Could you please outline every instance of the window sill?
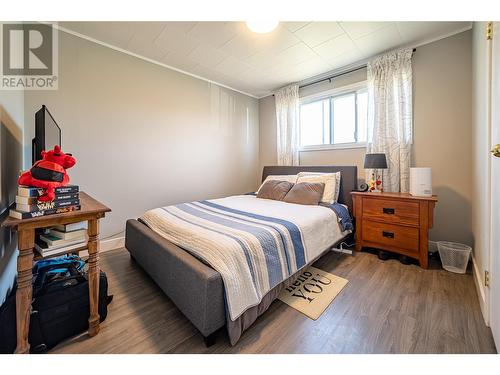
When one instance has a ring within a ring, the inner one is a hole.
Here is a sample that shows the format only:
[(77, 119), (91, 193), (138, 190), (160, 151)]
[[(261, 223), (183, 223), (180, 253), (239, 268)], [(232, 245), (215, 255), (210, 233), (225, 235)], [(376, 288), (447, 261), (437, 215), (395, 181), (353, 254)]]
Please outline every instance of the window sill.
[(306, 146), (300, 147), (299, 151), (301, 152), (318, 151), (335, 150), (358, 149), (362, 149), (366, 148), (366, 143), (346, 143), (344, 144), (332, 144), (316, 145)]

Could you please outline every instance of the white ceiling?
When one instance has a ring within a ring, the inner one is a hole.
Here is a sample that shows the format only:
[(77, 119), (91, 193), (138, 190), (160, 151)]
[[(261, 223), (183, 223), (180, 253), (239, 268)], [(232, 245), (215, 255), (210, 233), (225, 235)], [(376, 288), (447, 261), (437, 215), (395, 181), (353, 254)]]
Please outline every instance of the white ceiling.
[(416, 46), (471, 28), (471, 22), (283, 22), (270, 34), (257, 34), (248, 30), (243, 22), (61, 22), (58, 26), (157, 62), (258, 97), (269, 95), (274, 90), (291, 82), (298, 82), (326, 72), (341, 68), (391, 49), (403, 46)]

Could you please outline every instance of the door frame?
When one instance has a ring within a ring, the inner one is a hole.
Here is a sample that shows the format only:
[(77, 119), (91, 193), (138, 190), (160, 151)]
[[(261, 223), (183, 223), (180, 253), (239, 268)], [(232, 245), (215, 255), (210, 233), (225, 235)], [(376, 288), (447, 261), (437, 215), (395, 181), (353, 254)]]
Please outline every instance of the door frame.
[[(486, 104), (487, 116), (487, 146), (490, 147), (492, 142), (492, 93), (493, 65), (493, 53), (492, 48), (493, 46), (492, 39), (487, 39), (486, 43), (487, 65), (487, 74), (486, 78), (487, 88)], [(491, 269), (492, 259), (492, 196), (492, 180), (491, 157), (487, 157), (487, 172), (488, 200), (488, 226), (487, 247), (488, 258), (485, 264), (485, 270), (489, 273)], [(485, 305), (486, 318), (485, 318), (487, 326), (491, 326), (491, 299), (490, 288), (486, 285), (485, 274), (480, 276), (484, 286), (486, 307)], [(486, 28), (489, 27), (490, 22), (486, 22)]]
[[(487, 41), (488, 55), (488, 102), (487, 106), (488, 110), (488, 142), (491, 150), (500, 140), (493, 136), (500, 134), (500, 129), (494, 130), (494, 126), (500, 127), (500, 109), (494, 105), (495, 101), (500, 103), (500, 69), (494, 70), (495, 62), (499, 67), (500, 61), (500, 43), (498, 38), (500, 37), (500, 22), (491, 22), (492, 34), (492, 38)], [(495, 294), (499, 294), (500, 290), (493, 289), (496, 279), (500, 278), (500, 274), (495, 273), (500, 271), (493, 266), (500, 255), (494, 251), (495, 244), (494, 238), (499, 242), (500, 237), (494, 234), (494, 217), (499, 214), (494, 210), (493, 203), (495, 198), (495, 190), (493, 178), (493, 156), (488, 157), (488, 173), (490, 212), (489, 213), (489, 257), (488, 268), (490, 282), (487, 288), (488, 306), (488, 324), (492, 329), (493, 336), (495, 327), (500, 333), (500, 318), (494, 320), (493, 308), (494, 308), (493, 298)], [(498, 348), (500, 345), (500, 337), (494, 337)], [(499, 50), (494, 52), (493, 47), (494, 43)], [(497, 62), (494, 56), (499, 56)], [(494, 83), (497, 85), (495, 90)]]
[[(491, 207), (492, 203), (491, 164), (491, 158), (488, 151), (491, 143), (491, 130), (492, 58), (492, 41), (486, 37), (488, 22), (475, 22), (473, 28), (473, 60), (478, 66), (473, 68), (479, 77), (477, 83), (473, 80), (473, 95), (479, 95), (477, 100), (481, 100), (481, 106), (473, 111), (480, 110), (484, 115), (477, 124), (484, 132), (485, 139), (481, 138), (481, 142), (477, 146), (473, 147), (474, 157), (480, 157), (476, 166), (486, 172), (481, 176), (481, 181), (475, 181), (482, 186), (477, 193), (484, 197), (484, 202), (479, 203), (477, 218), (479, 226), (476, 233), (481, 239), (480, 243), (475, 242), (475, 246), (479, 246), (483, 257), (481, 264), (477, 263), (474, 251), (472, 257), (474, 282), (482, 315), (486, 325), (490, 327), (490, 288), (485, 285), (485, 271), (491, 270), (491, 231), (492, 227), (491, 220), (492, 216)], [(474, 43), (478, 43), (477, 55), (474, 55)], [(474, 121), (478, 121), (477, 116), (473, 115)]]

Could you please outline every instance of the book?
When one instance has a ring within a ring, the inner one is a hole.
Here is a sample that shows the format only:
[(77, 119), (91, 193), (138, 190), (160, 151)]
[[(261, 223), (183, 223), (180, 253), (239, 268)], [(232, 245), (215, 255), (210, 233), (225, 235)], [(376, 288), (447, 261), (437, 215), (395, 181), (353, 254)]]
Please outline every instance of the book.
[[(25, 186), (18, 186), (18, 195), (24, 197), (38, 197), (44, 194), (45, 189), (41, 188)], [(63, 194), (74, 194), (79, 192), (79, 186), (75, 185), (68, 185), (55, 188), (55, 192), (56, 196)]]
[(65, 243), (60, 243), (52, 245), (49, 244), (42, 239), (42, 235), (37, 235), (39, 236), (36, 236), (35, 242), (41, 249), (45, 250), (49, 250), (58, 249), (73, 245), (74, 244), (78, 244), (86, 243), (86, 238), (80, 239), (76, 239), (68, 241), (63, 242)]
[(75, 193), (56, 193), (54, 201), (66, 200), (75, 199), (79, 199), (79, 193), (77, 192)]
[(43, 240), (37, 239), (34, 246), (36, 251), (43, 256), (48, 256), (61, 253), (68, 252), (75, 249), (85, 246), (86, 241), (82, 240), (76, 241), (71, 243), (64, 246), (59, 246), (51, 247), (47, 245)]
[(87, 229), (87, 221), (82, 221), (80, 222), (68, 224), (63, 224), (55, 225), (53, 228), (61, 232), (66, 232), (66, 233), (83, 229)]
[(60, 239), (69, 240), (80, 238), (85, 238), (87, 231), (86, 229), (79, 229), (71, 231), (61, 231), (54, 228), (52, 228), (48, 230), (48, 234), (60, 238)]
[(38, 198), (36, 197), (25, 197), (17, 195), (16, 195), (15, 199), (15, 203), (18, 204), (34, 204), (38, 202)]
[(56, 247), (68, 245), (75, 242), (75, 241), (79, 241), (86, 240), (85, 235), (71, 239), (65, 239), (55, 236), (51, 234), (44, 234), (39, 236), (39, 237), (42, 241), (46, 242), (49, 247)]
[(55, 201), (57, 200), (46, 202), (36, 202), (38, 203), (28, 205), (24, 204), (16, 204), (16, 210), (24, 212), (31, 212), (47, 210), (64, 207), (69, 206), (79, 205), (80, 203), (79, 199), (71, 199), (69, 200), (63, 200)]
[[(22, 196), (16, 195), (15, 202), (17, 204), (23, 204), (27, 205), (34, 204), (38, 203), (38, 197), (32, 197)], [(75, 199), (79, 199), (79, 193), (69, 193), (67, 194), (62, 194), (56, 195), (54, 200), (56, 201), (67, 200)]]
[(23, 212), (11, 209), (8, 215), (14, 218), (22, 220), (23, 219), (34, 218), (48, 215), (64, 213), (80, 210), (82, 206), (78, 205), (70, 206), (64, 207), (45, 210), (32, 212)]

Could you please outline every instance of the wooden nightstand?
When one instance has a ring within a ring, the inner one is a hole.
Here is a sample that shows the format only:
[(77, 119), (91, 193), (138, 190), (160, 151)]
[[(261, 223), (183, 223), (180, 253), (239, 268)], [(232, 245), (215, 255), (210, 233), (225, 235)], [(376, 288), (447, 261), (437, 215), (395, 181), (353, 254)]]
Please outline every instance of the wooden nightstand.
[(99, 331), (99, 322), (100, 318), (98, 313), (99, 293), (99, 267), (98, 262), (99, 254), (99, 219), (104, 218), (105, 213), (112, 211), (104, 205), (83, 192), (80, 192), (81, 210), (20, 220), (9, 216), (1, 225), (18, 231), (18, 244), (19, 252), (17, 261), (18, 277), (18, 288), (16, 294), (16, 314), (17, 342), (16, 353), (22, 354), (29, 353), (29, 346), (28, 339), (32, 298), (32, 271), (34, 255), (35, 230), (59, 224), (68, 224), (83, 221), (88, 221), (88, 245), (70, 252), (87, 249), (89, 254), (88, 262), (89, 268), (88, 272), (90, 313), (88, 333), (91, 337), (96, 335)]
[(433, 211), (437, 200), (437, 196), (427, 197), (414, 197), (407, 193), (384, 193), (352, 192), (354, 207), (354, 216), (356, 220), (356, 251), (360, 251), (364, 247), (371, 247), (386, 250), (418, 259), (422, 268), (428, 268), (428, 231), (433, 225)]

